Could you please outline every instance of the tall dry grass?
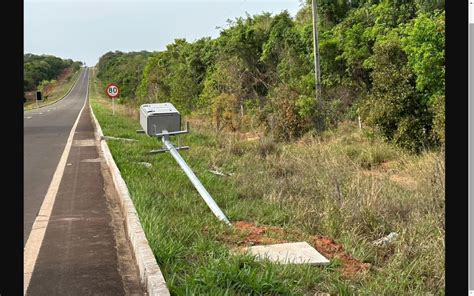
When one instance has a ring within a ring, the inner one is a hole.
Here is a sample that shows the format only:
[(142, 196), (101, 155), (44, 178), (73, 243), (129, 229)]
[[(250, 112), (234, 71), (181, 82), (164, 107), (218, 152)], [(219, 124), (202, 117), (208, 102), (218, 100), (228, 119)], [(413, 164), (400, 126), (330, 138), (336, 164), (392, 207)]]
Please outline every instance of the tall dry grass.
[[(444, 291), (444, 255), (445, 213), (444, 202), (445, 182), (444, 153), (440, 151), (414, 155), (393, 147), (368, 131), (359, 131), (355, 125), (343, 124), (337, 130), (325, 133), (322, 137), (307, 135), (297, 143), (289, 144), (276, 143), (267, 137), (253, 142), (239, 140), (236, 136), (217, 138), (221, 150), (213, 155), (214, 165), (225, 166), (232, 161), (235, 172), (234, 183), (240, 199), (270, 201), (290, 210), (292, 214), (283, 222), (287, 225), (292, 225), (310, 233), (330, 236), (343, 243), (348, 250), (361, 260), (371, 263), (380, 272), (361, 287), (361, 291), (387, 293), (410, 290), (421, 293), (428, 291)], [(383, 248), (374, 246), (371, 242), (390, 233), (395, 231), (399, 236), (392, 246)], [(401, 290), (390, 290), (389, 285), (394, 285)]]

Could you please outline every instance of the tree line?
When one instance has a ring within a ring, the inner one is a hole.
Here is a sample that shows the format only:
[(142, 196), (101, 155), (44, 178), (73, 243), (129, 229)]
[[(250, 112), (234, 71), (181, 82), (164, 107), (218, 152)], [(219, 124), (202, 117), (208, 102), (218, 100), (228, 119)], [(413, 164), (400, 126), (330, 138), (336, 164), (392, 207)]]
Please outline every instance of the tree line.
[(37, 89), (39, 85), (45, 81), (48, 81), (56, 78), (67, 68), (72, 67), (73, 71), (77, 71), (82, 65), (82, 62), (76, 61), (71, 60), (73, 59), (63, 59), (50, 55), (37, 55), (29, 53), (24, 54), (24, 91), (31, 91)]
[(217, 38), (204, 37), (193, 42), (177, 39), (164, 50), (157, 52), (109, 52), (102, 56), (97, 64), (98, 76), (104, 83), (113, 82), (120, 84), (125, 102), (136, 105), (146, 102), (172, 102), (182, 113), (201, 112), (209, 115), (218, 129), (238, 130), (251, 118), (280, 140), (295, 139), (314, 129), (320, 121), (327, 130), (345, 120), (355, 120), (359, 115), (365, 125), (373, 128), (394, 144), (413, 151), (444, 145), (444, 114), (445, 94), (444, 37), (445, 23), (444, 0), (318, 0), (318, 24), (322, 90), (321, 103), (316, 99), (313, 54), (313, 32), (311, 0), (301, 2), (301, 7), (294, 18), (286, 11), (274, 15), (267, 13), (230, 19)]

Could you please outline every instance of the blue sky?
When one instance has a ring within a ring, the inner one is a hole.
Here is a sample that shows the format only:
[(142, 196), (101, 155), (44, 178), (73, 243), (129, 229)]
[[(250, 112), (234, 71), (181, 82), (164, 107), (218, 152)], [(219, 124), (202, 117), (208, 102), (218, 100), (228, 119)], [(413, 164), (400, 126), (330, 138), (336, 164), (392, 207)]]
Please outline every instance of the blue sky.
[(84, 0), (58, 0), (54, 1), (30, 0), (24, 0), (24, 53), (50, 54), (65, 58), (83, 61), (89, 66), (95, 65), (101, 55), (109, 51), (117, 50), (126, 51), (137, 51), (144, 50), (153, 51), (162, 50), (176, 38), (186, 38), (189, 42), (205, 36), (215, 37), (219, 36), (219, 29), (215, 28), (226, 26), (226, 20), (245, 15), (246, 12), (252, 15), (263, 12), (278, 13), (286, 9), (294, 17), (301, 5), (299, 0), (242, 0), (200, 1), (196, 0), (178, 1), (143, 0), (139, 1), (121, 0), (104, 0), (100, 1)]

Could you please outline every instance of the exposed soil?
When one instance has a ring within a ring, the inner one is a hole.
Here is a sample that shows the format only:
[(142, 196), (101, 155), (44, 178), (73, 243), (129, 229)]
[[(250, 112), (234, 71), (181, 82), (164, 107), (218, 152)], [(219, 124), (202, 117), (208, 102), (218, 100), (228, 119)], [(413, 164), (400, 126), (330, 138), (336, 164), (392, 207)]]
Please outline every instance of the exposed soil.
[(27, 100), (28, 101), (34, 101), (36, 98), (36, 92), (34, 91), (27, 91), (29, 92), (25, 92), (25, 97)]
[(381, 163), (380, 166), (384, 171), (388, 171), (391, 170), (396, 167), (397, 163), (397, 161), (393, 160), (389, 160), (391, 161), (386, 161)]
[(190, 117), (186, 119), (190, 124), (190, 129), (195, 128), (209, 127), (209, 122), (202, 118), (194, 117)]
[(354, 258), (350, 255), (345, 252), (343, 246), (337, 243), (333, 240), (327, 237), (319, 236), (317, 235), (312, 237), (312, 245), (322, 254), (329, 259), (336, 258), (340, 260), (342, 264), (342, 272), (344, 276), (348, 277), (352, 277), (356, 275), (369, 269), (371, 264), (361, 262)]
[(242, 140), (248, 141), (252, 141), (259, 140), (261, 138), (259, 134), (254, 132), (247, 132), (243, 133), (239, 133), (239, 138)]
[(384, 172), (376, 170), (361, 170), (361, 172), (363, 175), (372, 177), (377, 178), (382, 178), (384, 176)]
[(45, 96), (50, 95), (53, 90), (59, 85), (63, 83), (63, 82), (68, 76), (72, 74), (72, 69), (70, 68), (66, 68), (61, 72), (55, 80), (57, 81), (54, 83), (49, 83), (44, 87), (43, 92)]
[[(242, 236), (243, 233), (244, 237), (243, 238), (239, 236), (237, 243), (237, 245), (241, 246), (243, 245), (247, 246), (252, 245), (260, 245), (275, 244), (280, 243), (287, 242), (283, 237), (286, 235), (285, 230), (277, 227), (267, 226), (258, 226), (250, 222), (242, 221), (238, 221), (233, 223), (234, 227), (239, 231)], [(273, 236), (279, 236), (277, 237), (272, 237), (271, 234), (277, 234)], [(232, 236), (228, 238), (232, 240)]]
[(399, 185), (408, 189), (412, 190), (416, 189), (417, 185), (417, 181), (413, 177), (405, 175), (398, 174), (394, 174), (393, 167), (395, 167), (396, 163), (395, 161), (389, 161), (381, 163), (376, 170), (370, 170), (362, 171), (363, 175), (381, 178), (388, 174), (390, 180), (395, 183)]
[[(72, 68), (67, 68), (63, 70), (63, 72), (55, 79), (57, 83), (51, 84), (52, 83), (47, 84), (43, 90), (43, 95), (49, 95), (57, 85), (59, 85), (70, 75), (72, 75)], [(27, 91), (29, 92), (25, 92), (25, 98), (29, 101), (35, 101), (36, 97), (36, 91)]]
[[(241, 251), (246, 247), (256, 245), (264, 245), (282, 243), (301, 240), (302, 234), (295, 232), (290, 232), (279, 227), (262, 225), (257, 225), (251, 222), (245, 221), (237, 221), (233, 223), (236, 233), (223, 236), (224, 241), (235, 246)], [(370, 269), (370, 264), (361, 262), (346, 253), (342, 245), (327, 237), (316, 235), (311, 237), (308, 242), (323, 255), (329, 259), (336, 258), (341, 261), (341, 270), (344, 277), (353, 277), (360, 273)]]
[(57, 77), (57, 81), (61, 81), (65, 79), (70, 75), (72, 74), (72, 68), (69, 67), (69, 68), (64, 69), (62, 73)]
[(402, 186), (412, 190), (416, 189), (417, 185), (417, 182), (412, 177), (406, 176), (396, 175), (392, 175), (391, 177), (390, 175), (390, 180)]
[(43, 95), (45, 96), (45, 100), (47, 95), (48, 96), (56, 86), (59, 83), (57, 82), (55, 83), (48, 83), (48, 84), (44, 86), (43, 91)]

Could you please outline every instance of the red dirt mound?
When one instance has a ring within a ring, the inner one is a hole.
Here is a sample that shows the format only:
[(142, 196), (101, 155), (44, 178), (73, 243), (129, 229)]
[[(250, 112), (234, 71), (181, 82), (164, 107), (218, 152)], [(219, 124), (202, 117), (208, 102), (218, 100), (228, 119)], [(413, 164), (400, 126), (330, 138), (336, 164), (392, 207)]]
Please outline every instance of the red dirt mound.
[[(251, 222), (245, 221), (237, 221), (232, 224), (237, 231), (237, 234), (225, 235), (224, 237), (224, 241), (238, 247), (242, 247), (256, 245), (264, 245), (288, 242), (298, 240), (303, 240), (303, 235), (294, 231), (291, 233), (279, 227), (263, 225), (257, 225)], [(371, 264), (361, 262), (346, 253), (342, 245), (338, 244), (333, 240), (327, 237), (316, 235), (311, 237), (309, 243), (318, 251), (329, 259), (338, 258), (341, 262), (341, 268), (344, 277), (352, 277), (369, 269)]]
[[(236, 242), (238, 246), (247, 245), (255, 245), (259, 244), (261, 245), (274, 244), (279, 243), (286, 242), (286, 240), (278, 238), (285, 235), (285, 231), (281, 228), (269, 226), (258, 226), (250, 222), (242, 221), (238, 221), (233, 224), (234, 226), (243, 237), (239, 236), (238, 237)], [(226, 237), (232, 241), (236, 239), (230, 236), (231, 237)], [(275, 234), (272, 236), (268, 235)]]
[(322, 254), (330, 259), (333, 258), (337, 258), (342, 261), (342, 271), (344, 276), (350, 277), (358, 273), (366, 271), (370, 268), (370, 264), (361, 262), (357, 260), (345, 252), (343, 246), (335, 242), (331, 239), (327, 237), (319, 236), (312, 236), (312, 245)]

